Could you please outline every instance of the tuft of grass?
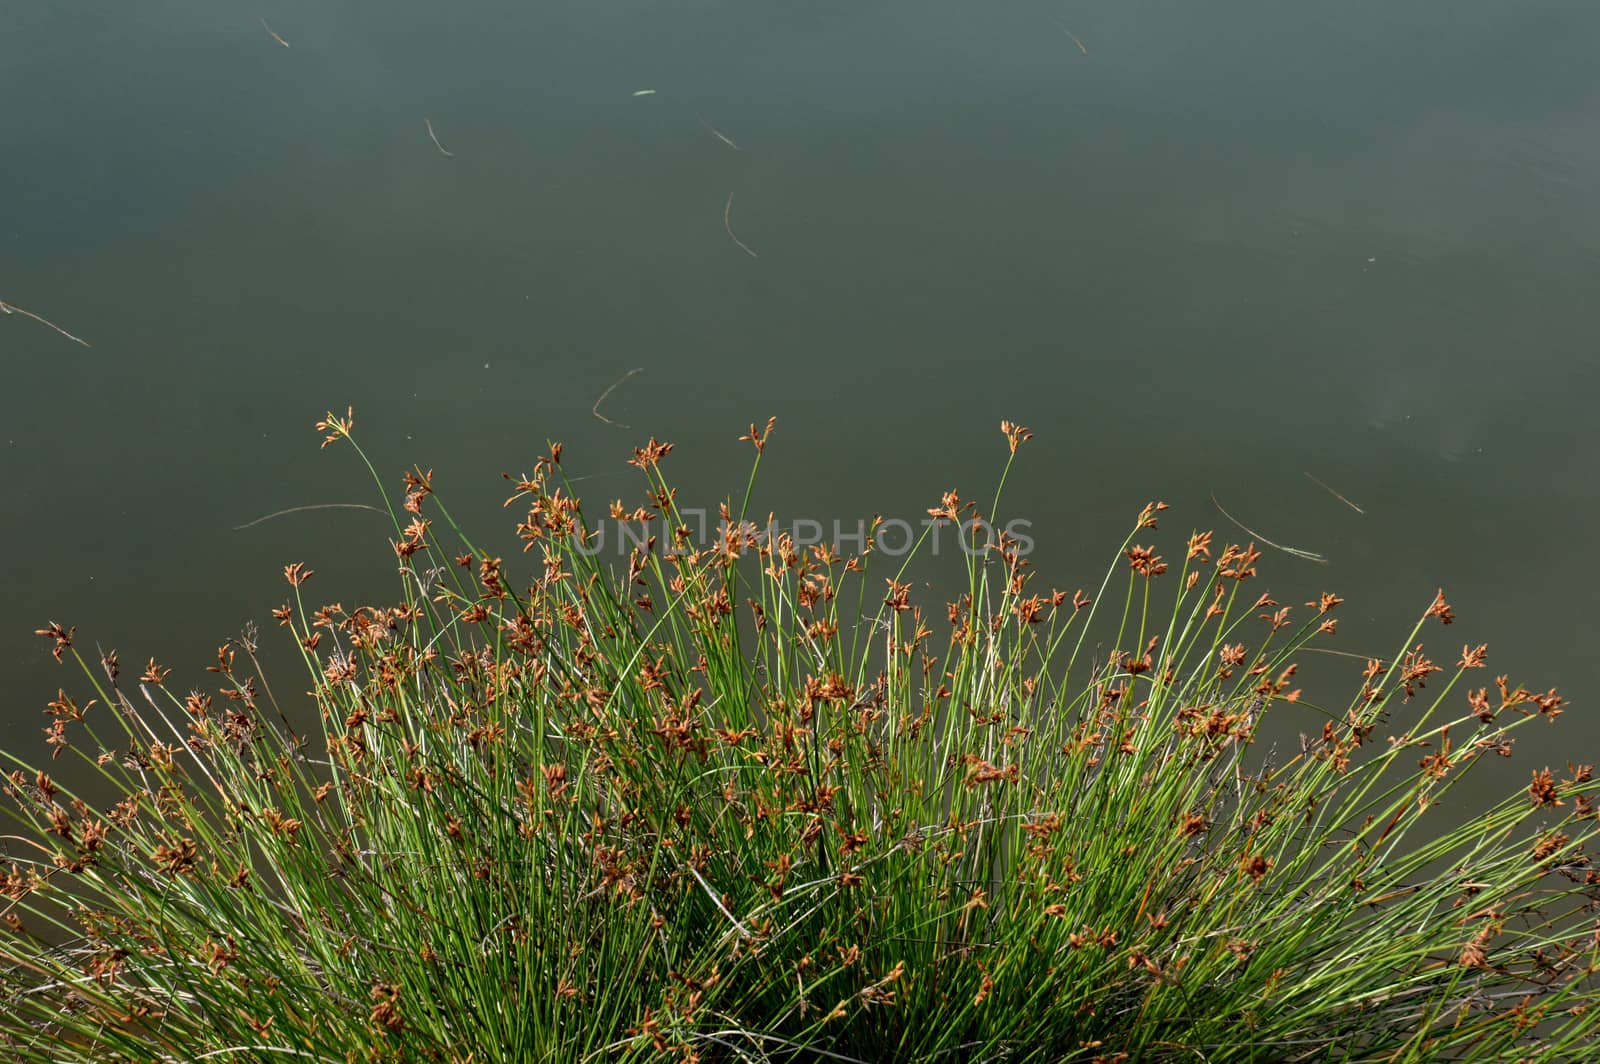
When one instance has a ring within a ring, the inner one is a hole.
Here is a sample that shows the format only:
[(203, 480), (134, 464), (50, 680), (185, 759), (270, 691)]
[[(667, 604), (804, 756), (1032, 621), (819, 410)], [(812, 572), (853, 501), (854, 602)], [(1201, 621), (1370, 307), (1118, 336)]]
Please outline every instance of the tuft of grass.
[[(955, 599), (930, 612), (914, 601), (904, 558), (848, 557), (759, 529), (746, 518), (756, 469), (711, 542), (697, 545), (660, 465), (672, 448), (652, 440), (632, 458), (647, 483), (641, 506), (612, 505), (610, 518), (673, 529), (613, 570), (562, 473), (559, 445), (513, 485), (528, 573), (468, 541), (415, 469), (394, 514), (402, 592), (395, 604), (350, 610), (309, 599), (311, 571), (287, 566), (290, 600), (273, 613), (303, 654), (319, 735), (297, 736), (255, 668), (253, 635), (218, 650), (215, 691), (178, 693), (155, 661), (130, 685), (112, 653), (91, 666), (61, 624), (42, 631), (85, 675), (93, 700), (55, 699), (46, 740), (84, 782), (77, 790), (11, 754), (4, 803), (14, 822), (0, 870), (0, 1044), (14, 1061), (937, 1061), (1565, 1059), (1597, 1033), (1595, 787), (1588, 766), (1533, 771), (1530, 785), (1462, 816), (1435, 808), (1520, 728), (1562, 712), (1559, 694), (1473, 680), (1486, 652), (1467, 646), (1453, 669), (1434, 664), (1419, 640), (1424, 623), (1454, 619), (1441, 593), (1387, 659), (1369, 661), (1347, 703), (1321, 706), (1292, 687), (1297, 652), (1335, 629), (1337, 595), (1291, 609), (1255, 592), (1257, 550), (1196, 533), (1162, 559), (1155, 503), (1143, 511), (1096, 588), (1038, 593), (1021, 543), (998, 531), (999, 490), (985, 512), (949, 492), (929, 513), (961, 539)], [(1284, 714), (1307, 733), (1296, 750), (1268, 757), (1251, 748), (1264, 720)], [(320, 422), (328, 442), (353, 442), (349, 413)], [(1005, 423), (1010, 468), (1028, 431)], [(773, 424), (747, 433), (759, 467)]]

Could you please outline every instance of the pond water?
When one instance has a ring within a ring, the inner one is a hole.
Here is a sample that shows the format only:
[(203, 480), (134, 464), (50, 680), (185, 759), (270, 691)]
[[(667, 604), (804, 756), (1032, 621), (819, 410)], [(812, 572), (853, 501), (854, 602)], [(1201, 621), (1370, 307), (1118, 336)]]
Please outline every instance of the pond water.
[(217, 644), (283, 600), (282, 565), (306, 561), (327, 598), (354, 601), (389, 585), (384, 522), (361, 509), (280, 510), (374, 501), (372, 483), (347, 449), (319, 450), (312, 424), (325, 410), (355, 406), (358, 432), (391, 488), (418, 462), (482, 542), (515, 553), (500, 472), (525, 470), (554, 438), (597, 501), (633, 492), (623, 460), (650, 434), (678, 444), (669, 468), (706, 502), (743, 486), (746, 424), (779, 417), (757, 502), (821, 521), (922, 514), (944, 490), (987, 491), (1004, 463), (1001, 417), (1037, 432), (1010, 484), (1008, 513), (1030, 520), (1043, 581), (1071, 588), (1093, 582), (1144, 500), (1167, 499), (1174, 536), (1196, 525), (1239, 536), (1212, 501), (1272, 541), (1327, 556), (1327, 566), (1269, 550), (1265, 583), (1293, 603), (1328, 588), (1348, 599), (1339, 648), (1387, 655), (1442, 585), (1462, 619), (1428, 645), (1449, 662), (1465, 640), (1490, 642), (1492, 670), (1575, 699), (1561, 729), (1524, 740), (1552, 764), (1600, 747), (1588, 539), (1600, 518), (1594, 311), (1600, 276), (1600, 88), (1592, 73), (1600, 6), (1575, 0), (1356, 0), (1338, 5), (790, 0), (386, 3), (9, 0), (0, 37), (0, 299), (89, 343), (19, 313), (0, 317), (0, 544), (9, 563), (0, 640), (0, 741), (39, 754), (42, 704), (67, 683), (32, 630), (58, 619), (138, 667), (152, 654), (198, 685)]

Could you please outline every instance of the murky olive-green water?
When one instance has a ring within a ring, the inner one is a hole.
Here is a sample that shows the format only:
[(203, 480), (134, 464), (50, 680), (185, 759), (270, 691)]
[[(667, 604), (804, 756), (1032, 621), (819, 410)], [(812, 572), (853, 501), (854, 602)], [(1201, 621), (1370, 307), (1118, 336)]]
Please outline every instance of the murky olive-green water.
[[(1595, 300), (1600, 283), (1600, 97), (1593, 61), (1600, 7), (1576, 0), (1310, 4), (859, 2), (149, 2), (2, 0), (0, 23), (0, 298), (89, 341), (87, 349), (22, 315), (0, 316), (0, 545), (8, 562), (0, 638), (0, 740), (37, 753), (42, 705), (68, 677), (32, 630), (57, 619), (138, 669), (151, 654), (177, 669), (172, 683), (199, 684), (216, 645), (283, 599), (282, 565), (304, 560), (328, 599), (371, 595), (392, 566), (381, 519), (357, 509), (305, 511), (235, 528), (290, 506), (372, 501), (372, 486), (350, 452), (318, 449), (312, 421), (345, 404), (391, 487), (411, 462), (437, 469), (437, 487), (486, 545), (516, 552), (499, 472), (525, 469), (553, 437), (595, 501), (632, 492), (623, 460), (649, 434), (677, 443), (669, 468), (705, 501), (742, 487), (748, 422), (780, 417), (757, 506), (846, 525), (872, 511), (917, 518), (947, 488), (986, 492), (1003, 462), (1002, 416), (1037, 431), (1012, 482), (1009, 513), (1032, 521), (1042, 581), (1070, 588), (1091, 583), (1145, 499), (1167, 499), (1174, 538), (1196, 524), (1235, 534), (1210, 499), (1269, 539), (1328, 556), (1326, 568), (1268, 550), (1265, 584), (1293, 603), (1328, 588), (1348, 598), (1339, 648), (1387, 655), (1442, 584), (1462, 619), (1428, 643), (1447, 662), (1465, 640), (1490, 642), (1492, 671), (1575, 699), (1562, 728), (1524, 741), (1553, 763), (1600, 748), (1590, 543), (1600, 510)], [(1364, 508), (1359, 515), (1304, 476), (1308, 471)]]

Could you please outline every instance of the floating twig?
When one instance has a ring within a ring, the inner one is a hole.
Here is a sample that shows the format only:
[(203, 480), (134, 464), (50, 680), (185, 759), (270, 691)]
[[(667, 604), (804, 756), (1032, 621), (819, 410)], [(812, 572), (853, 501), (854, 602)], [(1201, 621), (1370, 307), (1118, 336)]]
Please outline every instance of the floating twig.
[(1321, 487), (1334, 497), (1360, 514), (1364, 515), (1365, 511), (1359, 506), (1319, 479), (1308, 471), (1303, 474), (1314, 483)]
[(293, 507), (267, 514), (244, 524), (234, 526), (234, 530), (241, 530), (250, 528), (275, 518), (300, 512), (333, 509), (359, 509), (381, 514), (386, 514), (384, 510), (367, 504), (349, 503), (326, 503), (305, 505)]
[(602, 421), (615, 426), (626, 429), (632, 426), (617, 422), (600, 413), (600, 406), (614, 390), (630, 379), (643, 371), (642, 366), (629, 371), (606, 389), (597, 399), (593, 405), (592, 412), (595, 417)]
[(50, 328), (66, 338), (86, 347), (92, 347), (89, 343), (81, 338), (65, 330), (39, 315), (0, 300), (0, 311), (8, 315), (19, 314), (34, 320)]
[(260, 19), (261, 24), (272, 39), (286, 48), (292, 47), (289, 42), (271, 29), (264, 17)]
[(431, 124), (430, 118), (426, 117), (424, 119), (426, 129), (430, 138), (438, 150), (446, 157), (453, 157), (453, 153), (444, 148), (437, 137)]
[(1328, 560), (1324, 555), (1283, 545), (1270, 540), (1246, 526), (1227, 511), (1213, 493), (1210, 498), (1222, 515), (1243, 531), (1267, 545), (1290, 555), (1321, 564), (1328, 565)]
[(1377, 655), (1357, 653), (1329, 648), (1308, 646), (1299, 648), (1298, 652), (1304, 653), (1308, 652), (1325, 654), (1346, 657), (1362, 661), (1381, 660)]
[(1089, 54), (1088, 50), (1082, 41), (1063, 24), (1060, 21), (1052, 19), (1053, 23), (1077, 46), (1081, 53), (1087, 56)]
[(697, 112), (695, 116), (703, 127), (715, 137), (735, 151), (742, 151), (739, 145), (726, 135), (708, 124)]
[(637, 97), (652, 95), (656, 94), (656, 89), (644, 89), (642, 90), (638, 90), (632, 93), (632, 96)]
[(759, 258), (758, 254), (741, 240), (737, 236), (731, 228), (731, 208), (733, 200), (733, 194), (731, 191), (726, 202), (724, 216), (725, 230), (734, 243), (748, 254), (751, 258)]

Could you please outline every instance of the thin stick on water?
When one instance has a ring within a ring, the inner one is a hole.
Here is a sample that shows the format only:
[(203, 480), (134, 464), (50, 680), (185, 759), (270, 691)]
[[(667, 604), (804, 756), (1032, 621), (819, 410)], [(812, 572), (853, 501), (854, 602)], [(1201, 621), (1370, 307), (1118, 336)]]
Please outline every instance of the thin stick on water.
[(1381, 656), (1372, 654), (1363, 654), (1329, 648), (1307, 646), (1300, 648), (1298, 652), (1305, 653), (1318, 653), (1346, 657), (1362, 661), (1381, 660)]
[(365, 510), (380, 514), (386, 514), (384, 510), (367, 504), (351, 503), (326, 503), (305, 505), (293, 507), (267, 514), (244, 524), (233, 526), (233, 530), (241, 530), (250, 528), (275, 518), (295, 513), (320, 510), (337, 509), (356, 509)]
[(606, 389), (597, 399), (593, 405), (592, 412), (595, 417), (602, 421), (615, 426), (626, 429), (632, 426), (617, 422), (601, 413), (599, 408), (614, 390), (630, 379), (643, 371), (643, 366), (629, 371)]
[(1056, 20), (1052, 20), (1057, 27), (1059, 29), (1074, 42), (1082, 54), (1087, 56), (1089, 53), (1084, 43), (1063, 24)]
[(275, 32), (270, 28), (264, 17), (260, 19), (261, 24), (272, 39), (286, 48), (292, 47), (289, 42)]
[(703, 127), (715, 137), (735, 151), (742, 151), (739, 145), (726, 135), (708, 124), (700, 114), (696, 113), (695, 117)]
[(0, 311), (8, 315), (19, 314), (34, 320), (50, 328), (61, 335), (85, 347), (91, 346), (87, 341), (65, 330), (46, 319), (34, 313), (0, 300)]
[(731, 228), (731, 208), (734, 194), (730, 191), (725, 207), (724, 222), (727, 233), (734, 243), (748, 254), (751, 258), (759, 258), (758, 254), (742, 241), (738, 237)]
[(1270, 540), (1246, 526), (1227, 511), (1213, 493), (1210, 498), (1222, 515), (1243, 531), (1267, 545), (1290, 555), (1321, 564), (1328, 565), (1328, 560), (1324, 555), (1279, 544)]
[(446, 157), (453, 157), (453, 153), (444, 148), (437, 137), (431, 124), (431, 118), (424, 117), (425, 127), (430, 138), (438, 150)]
[(1334, 497), (1360, 514), (1364, 515), (1365, 511), (1359, 506), (1344, 496), (1308, 471), (1303, 474), (1314, 483), (1321, 487)]

